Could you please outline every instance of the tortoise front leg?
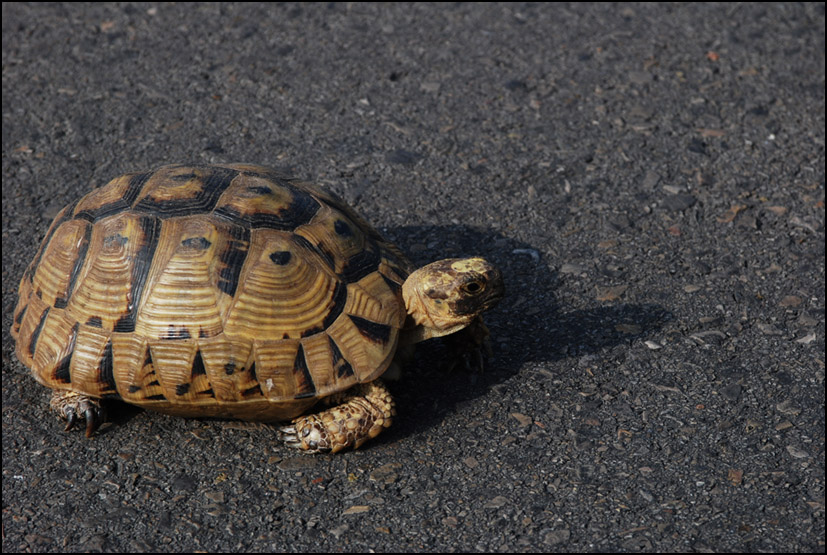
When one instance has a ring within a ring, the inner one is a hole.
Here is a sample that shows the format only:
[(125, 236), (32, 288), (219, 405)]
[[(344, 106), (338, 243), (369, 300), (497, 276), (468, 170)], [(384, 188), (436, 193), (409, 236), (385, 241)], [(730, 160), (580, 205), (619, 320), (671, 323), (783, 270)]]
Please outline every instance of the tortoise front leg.
[(490, 343), (490, 333), (481, 316), (477, 316), (466, 328), (445, 337), (445, 342), (449, 350), (453, 355), (446, 360), (443, 370), (448, 372), (452, 371), (458, 366), (462, 366), (467, 370), (478, 372), (483, 372), (486, 359), (492, 356), (492, 349)]
[(329, 404), (340, 403), (338, 405), (318, 413), (294, 419), (291, 425), (279, 428), (280, 437), (289, 446), (310, 452), (327, 451), (336, 452), (349, 447), (357, 448), (369, 439), (376, 437), (383, 429), (389, 427), (395, 414), (395, 404), (388, 390), (380, 379), (366, 384), (360, 384), (341, 394), (332, 396), (325, 401)]
[(89, 396), (67, 390), (53, 390), (50, 402), (50, 408), (59, 414), (68, 423), (64, 431), (69, 431), (82, 420), (86, 419), (86, 438), (90, 437), (105, 420), (105, 413), (99, 401)]

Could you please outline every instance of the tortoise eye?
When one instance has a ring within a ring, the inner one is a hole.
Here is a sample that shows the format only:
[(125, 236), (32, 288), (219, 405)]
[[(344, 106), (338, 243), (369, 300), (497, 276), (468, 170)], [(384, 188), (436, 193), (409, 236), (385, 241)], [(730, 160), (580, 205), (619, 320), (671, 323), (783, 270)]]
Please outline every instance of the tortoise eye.
[(471, 282), (462, 286), (463, 291), (469, 294), (474, 295), (482, 291), (484, 287), (482, 283), (474, 281), (476, 282)]

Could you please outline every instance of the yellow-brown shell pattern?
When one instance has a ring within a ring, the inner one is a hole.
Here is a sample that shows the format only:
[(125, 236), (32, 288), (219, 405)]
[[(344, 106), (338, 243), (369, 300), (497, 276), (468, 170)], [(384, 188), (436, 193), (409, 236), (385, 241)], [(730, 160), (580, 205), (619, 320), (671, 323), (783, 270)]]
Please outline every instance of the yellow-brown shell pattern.
[(39, 250), (22, 279), (12, 328), (17, 355), (42, 385), (102, 398), (113, 397), (154, 410), (185, 416), (214, 416), (276, 421), (298, 415), (320, 398), (379, 377), (391, 362), (406, 315), (399, 290), (411, 267), (404, 257), (335, 195), (266, 167), (236, 164), (221, 166), (165, 166), (149, 172), (123, 175), (64, 209), (53, 222)]

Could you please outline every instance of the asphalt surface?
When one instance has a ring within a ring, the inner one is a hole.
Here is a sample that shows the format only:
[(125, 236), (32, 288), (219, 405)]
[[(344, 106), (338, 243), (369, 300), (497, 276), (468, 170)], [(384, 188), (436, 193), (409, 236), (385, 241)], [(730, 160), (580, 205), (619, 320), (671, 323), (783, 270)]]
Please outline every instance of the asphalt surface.
[[(337, 4), (2, 4), (3, 551), (824, 551), (825, 4)], [(280, 445), (269, 427), (168, 417), (121, 405), (110, 407), (111, 421), (94, 440), (69, 432), (47, 411), (48, 394), (16, 359), (8, 331), (18, 282), (59, 208), (120, 173), (180, 162), (247, 162), (277, 166), (332, 188), (419, 263), (460, 254), (480, 254), (499, 264), (509, 295), (488, 317), (495, 352), (483, 374), (438, 370), (450, 353), (445, 343), (423, 346), (402, 381), (392, 385), (400, 406), (397, 424), (360, 451), (307, 457)]]

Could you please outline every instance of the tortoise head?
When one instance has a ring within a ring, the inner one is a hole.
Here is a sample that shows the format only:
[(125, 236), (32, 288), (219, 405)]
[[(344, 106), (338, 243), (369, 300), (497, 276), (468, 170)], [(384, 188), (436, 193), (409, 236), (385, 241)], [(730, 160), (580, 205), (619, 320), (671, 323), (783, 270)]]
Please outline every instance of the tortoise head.
[(501, 272), (489, 262), (481, 258), (446, 259), (431, 263), (413, 272), (403, 284), (402, 292), (408, 314), (417, 325), (416, 333), (412, 334), (415, 341), (452, 334), (466, 327), (483, 312), (495, 306), (504, 295), (504, 287)]

